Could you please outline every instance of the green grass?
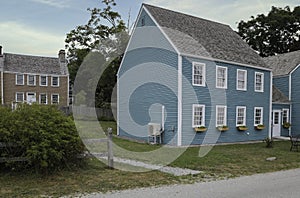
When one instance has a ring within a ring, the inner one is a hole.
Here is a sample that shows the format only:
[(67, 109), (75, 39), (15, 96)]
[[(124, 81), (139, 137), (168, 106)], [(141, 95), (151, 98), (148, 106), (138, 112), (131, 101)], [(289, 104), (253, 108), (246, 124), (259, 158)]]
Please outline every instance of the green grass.
[[(300, 167), (300, 152), (289, 152), (290, 145), (290, 141), (276, 141), (273, 148), (267, 148), (265, 143), (222, 145), (214, 146), (212, 150), (204, 157), (199, 157), (199, 147), (190, 147), (176, 160), (170, 166), (200, 170), (204, 172), (196, 176), (189, 176), (177, 177), (156, 171), (140, 173), (128, 172), (108, 169), (104, 164), (94, 159), (89, 159), (84, 166), (61, 171), (47, 176), (36, 175), (25, 171), (21, 173), (2, 171), (0, 179), (0, 197), (40, 197), (44, 195), (55, 197), (72, 194), (80, 193), (103, 192), (133, 188), (172, 184), (177, 183), (201, 181), (209, 179), (217, 179), (247, 175), (291, 169)], [(160, 148), (160, 146), (134, 142), (114, 137), (113, 141), (119, 146), (125, 149), (138, 152), (145, 152), (155, 150)], [(115, 132), (116, 127), (114, 122), (101, 122), (102, 128), (113, 127)], [(170, 152), (176, 151), (184, 148), (168, 148)], [(269, 157), (276, 157), (276, 161), (265, 161)], [(148, 159), (140, 159), (146, 161)]]

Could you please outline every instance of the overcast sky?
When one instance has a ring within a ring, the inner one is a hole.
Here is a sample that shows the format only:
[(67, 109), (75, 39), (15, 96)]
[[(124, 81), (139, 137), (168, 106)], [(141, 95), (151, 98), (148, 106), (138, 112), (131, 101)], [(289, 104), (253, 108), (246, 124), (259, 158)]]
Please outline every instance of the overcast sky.
[[(86, 8), (103, 7), (101, 0), (1, 0), (0, 9), (0, 43), (3, 47), (4, 52), (50, 56), (57, 56), (59, 49), (63, 49), (65, 45), (64, 41), (67, 33), (79, 25), (85, 24), (90, 17), (90, 14)], [(237, 22), (241, 20), (249, 20), (250, 16), (255, 16), (262, 13), (267, 14), (270, 10), (272, 6), (281, 7), (289, 6), (292, 8), (299, 5), (299, 0), (205, 0), (184, 0), (180, 1), (176, 0), (115, 0), (118, 5), (116, 9), (120, 13), (125, 22), (127, 22), (129, 10), (131, 14), (131, 23), (133, 23), (136, 17), (140, 7), (143, 2), (154, 5), (186, 13), (192, 15), (230, 25), (235, 30), (237, 26)]]

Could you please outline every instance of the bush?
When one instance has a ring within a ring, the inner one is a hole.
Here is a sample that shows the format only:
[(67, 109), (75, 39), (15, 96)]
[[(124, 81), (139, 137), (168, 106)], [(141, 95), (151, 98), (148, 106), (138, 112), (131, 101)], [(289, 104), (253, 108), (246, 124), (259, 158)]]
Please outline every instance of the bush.
[(0, 108), (0, 122), (1, 126), (0, 131), (0, 142), (11, 143), (13, 146), (2, 149), (1, 157), (25, 157), (28, 161), (20, 163), (21, 162), (6, 162), (6, 166), (10, 168), (25, 169), (33, 169), (39, 172), (46, 172), (63, 168), (71, 164), (75, 164), (80, 161), (76, 157), (84, 151), (84, 147), (71, 117), (66, 116), (54, 106), (39, 105), (35, 104), (31, 105), (21, 104), (15, 111), (11, 111), (4, 108)]

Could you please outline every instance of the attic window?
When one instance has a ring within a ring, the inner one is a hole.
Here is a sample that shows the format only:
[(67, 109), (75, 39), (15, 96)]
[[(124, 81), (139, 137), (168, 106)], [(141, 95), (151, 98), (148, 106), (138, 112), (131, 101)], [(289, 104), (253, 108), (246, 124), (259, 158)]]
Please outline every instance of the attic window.
[(142, 17), (141, 22), (141, 26), (145, 26), (145, 17)]

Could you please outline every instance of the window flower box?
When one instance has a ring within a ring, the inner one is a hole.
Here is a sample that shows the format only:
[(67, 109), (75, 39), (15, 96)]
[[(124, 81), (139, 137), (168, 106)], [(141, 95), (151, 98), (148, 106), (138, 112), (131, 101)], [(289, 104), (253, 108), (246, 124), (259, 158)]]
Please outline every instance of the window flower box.
[(218, 131), (223, 132), (229, 130), (229, 127), (224, 125), (222, 126), (217, 126), (217, 130), (220, 130)]
[(196, 127), (194, 128), (195, 132), (205, 132), (207, 129), (207, 127), (203, 126), (199, 126), (201, 127)]
[(283, 124), (283, 128), (287, 129), (290, 128), (291, 124), (288, 122), (284, 122)]
[(244, 125), (240, 126), (237, 126), (237, 130), (241, 131), (245, 131), (248, 130), (248, 127)]
[(262, 124), (260, 124), (254, 127), (256, 128), (254, 129), (258, 130), (262, 130), (266, 127)]

